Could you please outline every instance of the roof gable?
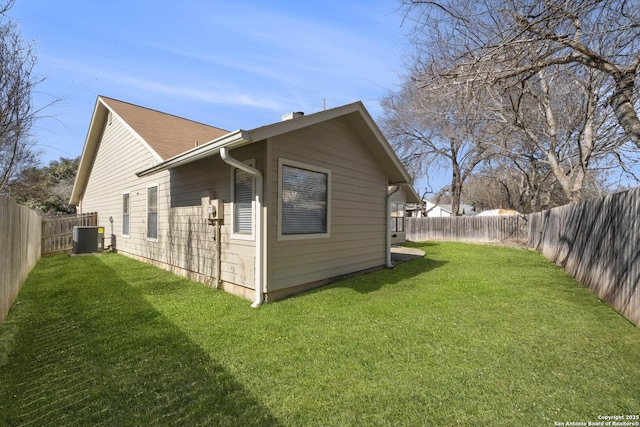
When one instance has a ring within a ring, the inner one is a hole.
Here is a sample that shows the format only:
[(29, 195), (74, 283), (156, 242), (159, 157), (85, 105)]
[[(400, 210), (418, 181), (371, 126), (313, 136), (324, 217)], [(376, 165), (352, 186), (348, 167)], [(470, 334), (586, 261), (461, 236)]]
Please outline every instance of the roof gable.
[(117, 100), (101, 96), (100, 98), (108, 108), (118, 115), (162, 160), (166, 160), (190, 149), (200, 144), (210, 141), (228, 133), (228, 131), (165, 113)]
[(160, 162), (187, 151), (197, 145), (217, 138), (228, 133), (224, 130), (169, 114), (102, 96), (98, 96), (83, 149), (70, 201), (72, 203), (78, 203), (85, 189), (93, 164), (103, 129), (110, 113), (120, 118), (126, 126), (152, 154)]
[(347, 120), (369, 150), (373, 154), (388, 177), (389, 184), (411, 184), (411, 178), (386, 139), (362, 103), (358, 102), (257, 128), (249, 131), (241, 130), (231, 132), (168, 114), (109, 98), (98, 96), (82, 155), (71, 198), (71, 203), (77, 203), (83, 194), (93, 163), (101, 135), (101, 131), (110, 112), (118, 116), (161, 163), (137, 173), (138, 176), (144, 176), (190, 163), (199, 159), (219, 154), (221, 147), (232, 148), (260, 141), (320, 123), (339, 118)]
[(346, 119), (378, 161), (382, 169), (386, 172), (390, 184), (406, 184), (411, 182), (410, 176), (384, 136), (361, 102), (356, 102), (343, 106), (249, 130), (238, 130), (223, 136), (204, 145), (191, 149), (155, 166), (139, 172), (137, 176), (145, 176), (161, 171), (184, 165), (202, 158), (218, 154), (221, 147), (232, 148), (260, 141), (320, 123), (339, 118)]
[(351, 126), (378, 161), (382, 169), (386, 172), (390, 184), (402, 184), (411, 183), (411, 179), (398, 157), (373, 119), (361, 101), (335, 108), (254, 129), (250, 131), (253, 141), (257, 141), (330, 120), (341, 118), (347, 120)]

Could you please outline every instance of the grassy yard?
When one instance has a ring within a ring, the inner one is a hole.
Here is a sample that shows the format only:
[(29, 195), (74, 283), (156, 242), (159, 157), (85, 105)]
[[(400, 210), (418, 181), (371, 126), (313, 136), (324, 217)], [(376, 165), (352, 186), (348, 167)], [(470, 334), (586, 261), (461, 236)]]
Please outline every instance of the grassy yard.
[(444, 243), (415, 245), (427, 251), (426, 257), (255, 309), (246, 301), (115, 254), (71, 258), (62, 256), (42, 259), (30, 276), (4, 325), (0, 325), (0, 425), (60, 426), (65, 425), (218, 425), (241, 426), (266, 425), (532, 425), (553, 426), (555, 422), (598, 421), (598, 415), (640, 414), (640, 331), (567, 275), (533, 251), (491, 246)]

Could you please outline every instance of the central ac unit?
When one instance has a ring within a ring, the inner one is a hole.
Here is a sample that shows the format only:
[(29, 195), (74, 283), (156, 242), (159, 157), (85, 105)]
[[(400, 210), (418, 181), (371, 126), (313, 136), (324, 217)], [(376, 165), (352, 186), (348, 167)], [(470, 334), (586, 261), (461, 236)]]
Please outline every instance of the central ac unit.
[(104, 249), (104, 228), (96, 226), (74, 226), (73, 231), (73, 253), (78, 254), (95, 253)]

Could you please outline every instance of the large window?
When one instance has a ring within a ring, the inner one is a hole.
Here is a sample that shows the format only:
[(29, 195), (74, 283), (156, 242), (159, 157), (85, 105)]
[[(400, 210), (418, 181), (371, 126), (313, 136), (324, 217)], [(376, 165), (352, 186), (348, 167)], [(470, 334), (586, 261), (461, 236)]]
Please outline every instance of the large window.
[(130, 193), (123, 193), (122, 198), (122, 236), (130, 236)]
[(147, 238), (150, 239), (154, 239), (154, 240), (158, 238), (158, 185), (147, 187)]
[[(233, 169), (233, 231), (235, 237), (250, 236), (253, 234), (253, 203), (255, 195), (255, 188), (254, 177), (247, 172), (240, 169)], [(253, 167), (253, 161), (248, 161), (247, 164)]]
[(404, 227), (405, 207), (404, 203), (400, 203), (392, 202), (391, 204), (390, 231), (393, 232), (403, 232), (405, 231)]
[(279, 235), (280, 239), (295, 238), (329, 237), (330, 233), (330, 171), (325, 169), (292, 161), (280, 159), (279, 202), (280, 219), (279, 224)]

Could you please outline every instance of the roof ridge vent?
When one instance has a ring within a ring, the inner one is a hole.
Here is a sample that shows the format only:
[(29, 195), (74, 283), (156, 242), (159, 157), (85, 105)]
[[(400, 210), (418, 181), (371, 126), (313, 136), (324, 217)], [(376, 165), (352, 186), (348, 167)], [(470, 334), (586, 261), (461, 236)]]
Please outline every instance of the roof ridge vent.
[(290, 120), (304, 116), (304, 112), (299, 111), (297, 112), (292, 112), (282, 115), (282, 121), (285, 121)]

